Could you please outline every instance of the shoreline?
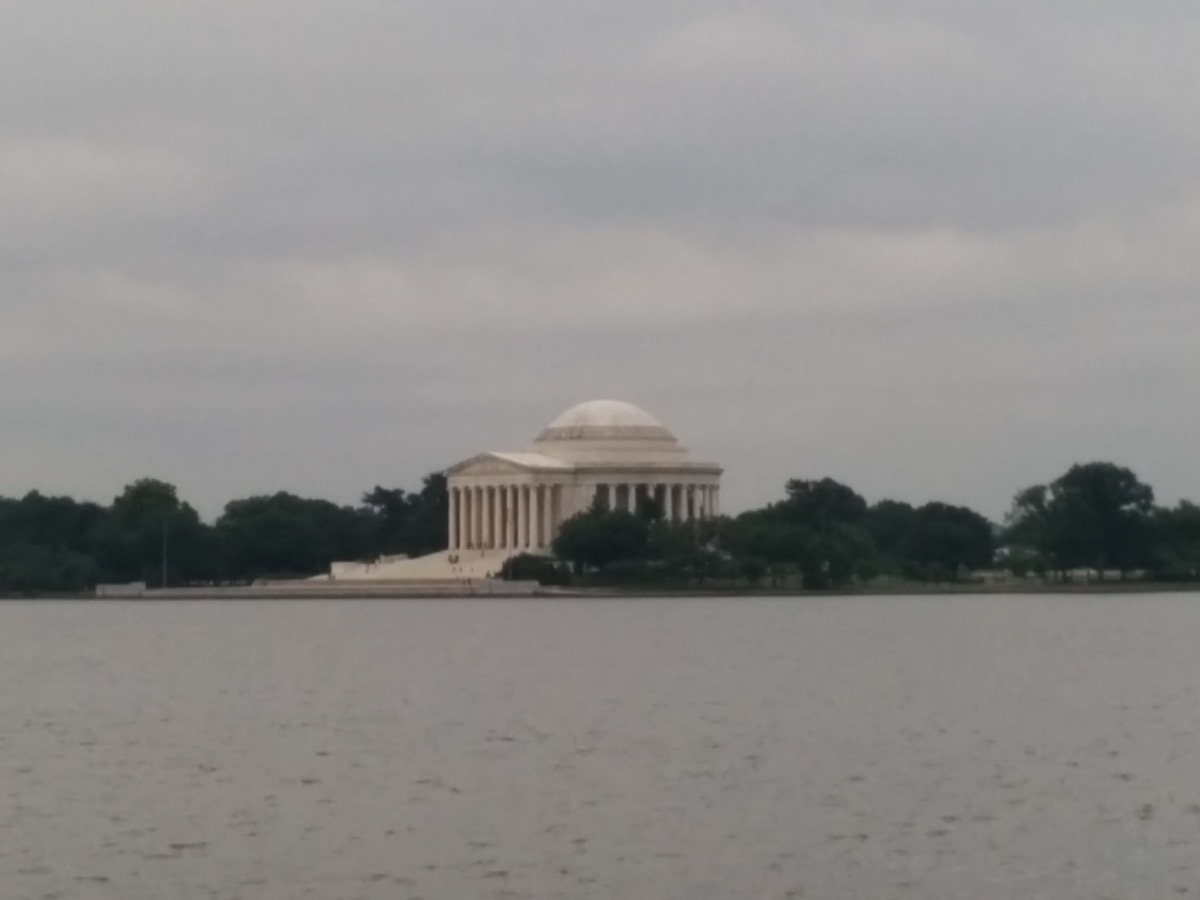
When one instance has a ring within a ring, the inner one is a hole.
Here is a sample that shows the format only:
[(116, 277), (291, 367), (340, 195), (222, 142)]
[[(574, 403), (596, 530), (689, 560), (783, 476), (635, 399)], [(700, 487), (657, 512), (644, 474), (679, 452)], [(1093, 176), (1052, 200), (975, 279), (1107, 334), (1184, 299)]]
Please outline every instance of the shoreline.
[(290, 585), (148, 589), (144, 592), (99, 596), (92, 593), (0, 596), (0, 602), (51, 601), (128, 602), (286, 600), (348, 600), (371, 599), (387, 600), (538, 599), (606, 599), (803, 598), (914, 596), (942, 595), (946, 596), (1073, 595), (1172, 593), (1200, 593), (1200, 583), (1114, 581), (1110, 582), (1001, 584), (895, 584), (878, 587), (863, 586), (833, 590), (803, 590), (795, 588), (734, 588), (728, 587), (656, 588), (651, 586), (552, 588), (523, 583), (450, 584), (433, 588), (427, 584), (406, 586), (402, 583), (305, 583)]

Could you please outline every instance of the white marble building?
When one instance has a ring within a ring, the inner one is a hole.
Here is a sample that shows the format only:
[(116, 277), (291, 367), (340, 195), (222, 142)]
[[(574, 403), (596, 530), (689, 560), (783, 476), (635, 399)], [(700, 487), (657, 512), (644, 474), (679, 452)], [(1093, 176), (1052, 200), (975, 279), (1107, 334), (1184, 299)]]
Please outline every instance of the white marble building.
[(574, 406), (549, 424), (527, 449), (517, 452), (485, 451), (448, 468), (449, 512), (448, 550), (417, 559), (396, 558), (370, 563), (334, 563), (328, 577), (335, 580), (405, 580), (482, 578), (498, 572), (504, 560), (520, 553), (547, 553), (563, 522), (600, 500), (611, 509), (636, 511), (641, 503), (652, 498), (668, 521), (687, 522), (719, 514), (721, 466), (691, 460), (674, 435), (653, 416), (636, 406), (621, 401), (597, 400)]
[(536, 552), (548, 549), (563, 521), (591, 507), (597, 499), (610, 509), (636, 511), (643, 502), (653, 498), (667, 521), (689, 521), (719, 514), (721, 468), (715, 464), (690, 461), (675, 436), (649, 413), (629, 403), (598, 399), (572, 407), (548, 425), (528, 449), (520, 452), (485, 451), (447, 470), (450, 507), (448, 546), (451, 551), (482, 549)]

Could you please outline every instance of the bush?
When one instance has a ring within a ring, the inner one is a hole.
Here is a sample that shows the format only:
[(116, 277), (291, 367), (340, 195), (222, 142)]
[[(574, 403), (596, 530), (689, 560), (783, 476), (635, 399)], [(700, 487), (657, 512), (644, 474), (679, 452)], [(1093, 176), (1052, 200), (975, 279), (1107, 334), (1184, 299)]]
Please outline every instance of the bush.
[(569, 567), (542, 556), (524, 553), (507, 559), (501, 567), (500, 576), (503, 580), (514, 581), (535, 581), (544, 586), (565, 586), (571, 584), (571, 575)]

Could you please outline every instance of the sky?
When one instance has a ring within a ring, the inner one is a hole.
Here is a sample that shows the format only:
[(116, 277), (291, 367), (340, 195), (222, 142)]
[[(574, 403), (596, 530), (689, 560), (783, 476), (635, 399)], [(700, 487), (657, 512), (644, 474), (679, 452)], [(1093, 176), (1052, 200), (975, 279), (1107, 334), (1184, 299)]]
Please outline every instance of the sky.
[(416, 488), (422, 476), (486, 449), (520, 450), (563, 409), (592, 397), (631, 400), (661, 418), (699, 458), (724, 464), (723, 509), (733, 512), (779, 498), (787, 478), (837, 477), (868, 497), (967, 504), (999, 520), (1019, 487), (1051, 480), (1075, 462), (1104, 459), (1132, 467), (1164, 503), (1200, 496), (1200, 414), (1200, 4), (1186, 0), (838, 0), (655, 0), (0, 0), (0, 494), (63, 493), (106, 502), (138, 476), (163, 477), (210, 518), (231, 498), (283, 490), (352, 503), (375, 484)]

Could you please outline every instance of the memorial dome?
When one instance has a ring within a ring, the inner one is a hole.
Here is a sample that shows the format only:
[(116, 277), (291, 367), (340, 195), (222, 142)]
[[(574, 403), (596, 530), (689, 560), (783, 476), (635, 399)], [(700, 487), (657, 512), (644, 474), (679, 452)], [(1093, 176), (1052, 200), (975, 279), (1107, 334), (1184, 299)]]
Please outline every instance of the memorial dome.
[(592, 400), (572, 407), (553, 420), (537, 437), (537, 443), (576, 441), (659, 441), (677, 444), (675, 436), (652, 415), (634, 404), (616, 400)]

